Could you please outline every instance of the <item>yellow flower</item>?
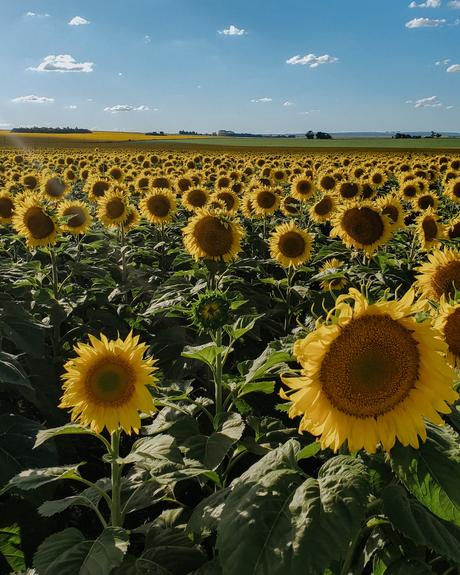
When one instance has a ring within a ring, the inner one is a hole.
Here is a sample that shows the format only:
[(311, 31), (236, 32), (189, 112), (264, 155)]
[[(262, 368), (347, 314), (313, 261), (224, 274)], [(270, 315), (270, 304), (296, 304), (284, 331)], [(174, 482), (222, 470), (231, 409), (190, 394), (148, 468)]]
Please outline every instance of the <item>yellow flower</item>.
[(50, 201), (57, 202), (63, 198), (66, 193), (66, 185), (64, 181), (58, 176), (54, 175), (51, 176), (47, 175), (42, 180), (42, 184), (41, 189), (43, 198)]
[(455, 289), (460, 290), (460, 252), (453, 249), (446, 248), (442, 250), (434, 250), (428, 257), (428, 261), (419, 266), (416, 271), (420, 272), (416, 279), (416, 287), (421, 293), (424, 298), (439, 301), (442, 295), (449, 297), (454, 295)]
[(71, 419), (100, 433), (105, 427), (111, 434), (120, 427), (129, 434), (133, 431), (137, 433), (141, 424), (139, 411), (149, 414), (155, 410), (154, 401), (147, 387), (157, 381), (153, 374), (156, 368), (152, 359), (142, 358), (148, 349), (147, 345), (139, 343), (139, 336), (133, 336), (131, 332), (125, 339), (109, 340), (101, 334), (100, 339), (90, 335), (90, 344), (79, 343), (75, 348), (77, 357), (70, 360), (64, 365), (63, 386), (64, 392), (59, 407), (71, 409)]
[(142, 214), (150, 222), (154, 224), (162, 224), (169, 223), (172, 219), (176, 210), (176, 197), (169, 189), (163, 188), (157, 188), (145, 195), (141, 200), (139, 204)]
[(241, 249), (241, 240), (244, 235), (243, 229), (238, 222), (220, 212), (212, 212), (208, 210), (202, 210), (191, 218), (186, 226), (183, 230), (185, 248), (196, 260), (203, 258), (218, 261), (229, 261), (235, 258)]
[(339, 260), (335, 258), (331, 258), (324, 263), (320, 268), (318, 273), (324, 274), (324, 277), (322, 278), (320, 283), (322, 291), (338, 291), (342, 289), (348, 282), (345, 277), (336, 277), (332, 279), (327, 276), (336, 274), (343, 269), (344, 263)]
[(11, 223), (12, 221), (14, 210), (14, 203), (13, 196), (8, 192), (0, 192), (0, 223)]
[(257, 217), (265, 217), (274, 213), (278, 209), (280, 202), (279, 195), (274, 191), (268, 187), (262, 187), (252, 192), (252, 206), (254, 213)]
[(418, 238), (422, 249), (428, 251), (438, 244), (440, 239), (444, 238), (444, 228), (443, 224), (439, 222), (439, 216), (430, 208), (425, 211), (417, 220), (417, 226), (416, 224)]
[(438, 316), (434, 322), (434, 327), (439, 330), (448, 347), (447, 358), (450, 364), (454, 367), (460, 367), (460, 302), (456, 303), (449, 303), (443, 295), (441, 297)]
[(290, 388), (289, 395), (283, 391), (281, 395), (292, 402), (289, 412), (290, 417), (302, 416), (299, 429), (320, 437), (322, 448), (330, 448), (336, 451), (347, 441), (350, 452), (363, 448), (372, 454), (380, 443), (386, 451), (391, 450), (397, 438), (403, 445), (419, 446), (419, 438), (426, 440), (425, 418), (437, 424), (444, 423), (439, 414), (451, 412), (448, 403), (454, 402), (458, 396), (453, 387), (455, 372), (444, 360), (446, 345), (427, 321), (419, 324), (413, 316), (426, 304), (413, 305), (414, 292), (410, 291), (401, 300), (371, 304), (354, 288), (349, 293), (338, 297), (336, 307), (328, 316), (335, 315), (334, 320), (320, 325), (304, 339), (295, 342), (294, 353), (302, 368), (300, 377), (283, 377), (283, 382)]
[(306, 176), (299, 176), (293, 180), (291, 186), (291, 193), (292, 197), (298, 200), (303, 201), (308, 201), (313, 195), (315, 191), (314, 181)]
[(271, 235), (269, 240), (270, 256), (284, 267), (297, 266), (302, 264), (309, 260), (311, 256), (312, 237), (308, 232), (296, 226), (294, 222), (278, 225)]
[(209, 199), (209, 192), (205, 188), (197, 187), (193, 187), (184, 192), (181, 198), (182, 203), (185, 208), (189, 211), (195, 211), (205, 207)]
[(113, 227), (122, 223), (126, 220), (128, 213), (127, 211), (128, 203), (126, 196), (122, 191), (111, 190), (105, 193), (105, 195), (98, 201), (98, 217), (106, 227)]
[(17, 232), (26, 238), (28, 247), (33, 248), (40, 246), (45, 246), (55, 244), (57, 239), (58, 228), (54, 219), (46, 211), (37, 198), (32, 196), (24, 199), (16, 208), (13, 218), (13, 225)]
[(309, 214), (312, 220), (318, 223), (325, 222), (329, 220), (336, 209), (336, 201), (334, 197), (330, 194), (324, 194), (321, 199), (312, 206), (309, 211)]
[(76, 235), (85, 233), (91, 225), (92, 219), (88, 207), (83, 201), (75, 200), (67, 200), (62, 203), (59, 208), (59, 217), (66, 218), (66, 222), (62, 226), (62, 230)]

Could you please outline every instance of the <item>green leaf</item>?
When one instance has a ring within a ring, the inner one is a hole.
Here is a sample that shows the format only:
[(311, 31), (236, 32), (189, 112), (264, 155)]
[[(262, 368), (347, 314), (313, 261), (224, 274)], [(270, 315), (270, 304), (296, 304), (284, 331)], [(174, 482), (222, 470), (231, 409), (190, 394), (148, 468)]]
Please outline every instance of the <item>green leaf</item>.
[(396, 485), (390, 485), (383, 492), (384, 511), (395, 529), (411, 540), (418, 546), (427, 547), (436, 553), (460, 565), (460, 527), (437, 518), (416, 501), (408, 498), (404, 489)]
[(238, 397), (242, 397), (250, 393), (256, 393), (254, 392), (263, 393), (269, 395), (274, 393), (275, 381), (257, 381), (255, 382), (244, 383), (239, 389), (238, 392)]
[(242, 316), (238, 318), (236, 322), (232, 325), (225, 325), (224, 329), (229, 336), (233, 343), (239, 339), (254, 328), (256, 321), (264, 316), (262, 314), (255, 316)]
[(47, 538), (39, 547), (34, 557), (33, 565), (39, 575), (109, 575), (111, 571), (120, 565), (128, 547), (128, 533), (120, 528), (110, 527), (105, 529), (96, 540), (86, 540), (81, 532), (74, 528), (68, 528)]
[(268, 373), (278, 372), (281, 370), (286, 368), (286, 362), (292, 361), (292, 356), (288, 351), (282, 350), (276, 350), (274, 351), (272, 347), (268, 346), (265, 350), (252, 364), (246, 375), (245, 382), (246, 384), (266, 377)]
[(153, 437), (144, 437), (138, 440), (134, 443), (130, 453), (127, 457), (119, 459), (124, 463), (136, 463), (148, 461), (147, 465), (151, 468), (152, 461), (161, 460), (179, 464), (183, 464), (183, 458), (174, 438), (171, 435), (161, 434)]
[(79, 473), (78, 468), (82, 463), (75, 466), (67, 466), (38, 469), (30, 469), (23, 471), (11, 479), (5, 487), (0, 491), (0, 495), (10, 489), (16, 488), (25, 491), (33, 490), (53, 482), (63, 479), (78, 479), (81, 477)]
[(198, 346), (186, 346), (182, 352), (182, 356), (187, 358), (196, 359), (208, 365), (212, 369), (214, 368), (216, 360), (217, 354), (225, 352), (227, 348), (223, 346), (218, 346), (211, 342)]
[[(67, 509), (74, 506), (82, 506), (90, 508), (98, 505), (102, 496), (99, 490), (94, 487), (89, 487), (78, 494), (66, 497), (61, 499), (44, 502), (38, 509), (39, 514), (45, 517), (50, 517)], [(111, 487), (111, 481), (107, 478), (96, 481), (96, 485), (105, 492), (110, 491)]]
[(187, 525), (187, 532), (200, 534), (202, 530), (216, 531), (224, 508), (225, 502), (230, 493), (230, 487), (217, 491), (200, 502), (194, 509)]
[(17, 392), (23, 395), (27, 398), (31, 398), (35, 395), (35, 391), (27, 375), (22, 368), (20, 363), (17, 361), (15, 356), (2, 351), (0, 351), (0, 388), (6, 388), (8, 392)]
[(92, 435), (97, 436), (98, 434), (83, 425), (75, 424), (70, 423), (60, 427), (43, 430), (40, 430), (37, 435), (34, 447), (35, 448), (41, 445), (50, 439), (62, 435), (72, 435), (76, 434), (81, 435)]
[(54, 465), (57, 459), (54, 447), (51, 445), (43, 447), (36, 451), (32, 451), (36, 435), (40, 428), (38, 423), (18, 415), (4, 414), (0, 416), (0, 486), (6, 484), (11, 478), (25, 469), (35, 466)]
[(317, 479), (309, 478), (297, 489), (288, 509), (292, 515), (292, 553), (291, 572), (315, 575), (321, 573), (335, 561), (341, 561), (344, 557), (351, 541), (359, 530), (366, 512), (367, 498), (370, 489), (366, 469), (360, 460), (347, 456), (335, 456), (322, 466)]
[(319, 442), (316, 441), (306, 446), (299, 451), (296, 457), (297, 461), (310, 458), (310, 457), (314, 457), (321, 449), (321, 446)]
[(428, 435), (427, 441), (417, 449), (410, 447), (404, 447), (399, 444), (394, 447), (391, 452), (391, 464), (394, 472), (410, 492), (424, 505), (440, 518), (460, 525), (460, 483), (458, 479), (460, 475), (460, 447), (459, 436), (448, 426), (439, 427), (429, 424), (427, 425)]
[(25, 563), (24, 554), (21, 549), (21, 537), (19, 525), (14, 524), (12, 525), (0, 527), (0, 553), (5, 559), (10, 567), (15, 571), (25, 571), (26, 567)]

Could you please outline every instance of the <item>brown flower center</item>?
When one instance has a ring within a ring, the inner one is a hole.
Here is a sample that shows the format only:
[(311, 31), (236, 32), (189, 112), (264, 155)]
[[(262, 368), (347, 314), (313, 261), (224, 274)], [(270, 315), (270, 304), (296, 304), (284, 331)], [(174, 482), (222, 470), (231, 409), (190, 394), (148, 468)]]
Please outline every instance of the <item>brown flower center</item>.
[(268, 209), (272, 208), (275, 204), (276, 202), (276, 198), (275, 194), (270, 191), (262, 191), (257, 194), (257, 202), (260, 207), (264, 209)]
[(150, 197), (147, 201), (147, 208), (150, 213), (155, 216), (160, 217), (164, 217), (168, 215), (171, 207), (170, 200), (166, 196), (160, 195)]
[(9, 219), (12, 217), (14, 206), (13, 202), (10, 198), (6, 197), (2, 197), (4, 198), (0, 198), (0, 217), (2, 218)]
[(460, 308), (456, 308), (448, 317), (444, 328), (444, 332), (445, 340), (449, 348), (449, 351), (458, 358), (460, 358)]
[(384, 225), (381, 216), (369, 207), (356, 208), (348, 209), (343, 216), (341, 223), (343, 228), (352, 239), (364, 245), (370, 245), (380, 239), (384, 231)]
[(51, 235), (55, 229), (54, 221), (39, 207), (30, 207), (25, 214), (25, 224), (33, 238), (37, 240), (45, 239)]
[(435, 273), (432, 280), (432, 288), (437, 297), (440, 298), (442, 294), (448, 297), (454, 295), (455, 289), (460, 289), (460, 260), (454, 260), (438, 268)]
[(437, 237), (438, 231), (438, 227), (436, 222), (432, 217), (427, 217), (423, 220), (422, 227), (425, 241), (428, 242), (433, 241)]
[(65, 192), (65, 184), (58, 178), (50, 178), (45, 185), (45, 193), (50, 197), (54, 198), (58, 198), (62, 196)]
[(201, 249), (208, 255), (212, 257), (216, 257), (223, 256), (229, 253), (231, 249), (233, 241), (233, 233), (230, 225), (226, 224), (216, 217), (212, 216), (206, 216), (198, 221), (194, 230), (194, 238)]
[(278, 247), (283, 256), (293, 259), (301, 256), (304, 252), (306, 245), (304, 238), (300, 234), (295, 231), (290, 231), (283, 234), (279, 239)]

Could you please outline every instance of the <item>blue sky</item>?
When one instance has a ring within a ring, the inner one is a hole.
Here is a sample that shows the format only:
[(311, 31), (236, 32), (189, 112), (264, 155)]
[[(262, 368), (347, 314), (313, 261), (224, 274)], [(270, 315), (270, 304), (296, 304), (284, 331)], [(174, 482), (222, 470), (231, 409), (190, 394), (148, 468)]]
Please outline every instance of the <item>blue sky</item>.
[(5, 127), (23, 125), (76, 126), (96, 129), (175, 132), (180, 129), (206, 131), (224, 129), (265, 133), (302, 132), (309, 129), (330, 131), (421, 130), (460, 131), (460, 0), (418, 0), (412, 8), (407, 0), (29, 0), (0, 0), (0, 31), (3, 45), (0, 60), (0, 123)]

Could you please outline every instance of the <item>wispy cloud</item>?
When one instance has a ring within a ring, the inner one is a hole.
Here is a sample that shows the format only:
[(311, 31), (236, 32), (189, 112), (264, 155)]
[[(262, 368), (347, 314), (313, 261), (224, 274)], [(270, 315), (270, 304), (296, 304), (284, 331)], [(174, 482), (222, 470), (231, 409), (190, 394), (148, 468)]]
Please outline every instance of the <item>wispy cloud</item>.
[(46, 56), (40, 64), (36, 67), (31, 67), (27, 69), (38, 72), (58, 72), (62, 73), (71, 72), (79, 72), (88, 73), (93, 72), (94, 62), (77, 62), (70, 54), (65, 54), (63, 55), (52, 55)]
[(241, 29), (231, 24), (228, 29), (218, 30), (219, 35), (234, 36), (242, 36), (247, 34), (247, 32), (245, 29)]
[(91, 23), (90, 21), (80, 16), (74, 16), (68, 23), (68, 25), (72, 26), (76, 26), (87, 25)]
[(428, 97), (422, 98), (415, 101), (409, 100), (405, 103), (414, 104), (414, 108), (439, 108), (443, 106), (443, 105), (437, 96), (432, 96)]
[(447, 19), (434, 19), (426, 18), (420, 17), (422, 18), (415, 18), (409, 21), (405, 25), (405, 27), (411, 29), (421, 28), (434, 27), (441, 27), (447, 23)]
[(460, 72), (460, 64), (453, 64), (449, 66), (446, 71), (448, 73), (456, 73)]
[(286, 101), (283, 103), (283, 107), (290, 107), (294, 105), (294, 103), (290, 101)]
[(51, 98), (43, 96), (29, 95), (25, 95), (27, 96), (22, 96), (11, 99), (13, 103), (35, 103), (39, 104), (52, 103), (55, 101), (54, 98)]
[(339, 60), (337, 57), (331, 56), (327, 54), (319, 56), (311, 53), (303, 56), (296, 55), (286, 60), (286, 63), (292, 65), (306, 65), (312, 68), (316, 68), (321, 65), (328, 64), (333, 64), (338, 62)]
[(50, 17), (50, 14), (46, 13), (37, 13), (30, 11), (28, 11), (25, 15), (26, 17), (31, 18), (46, 18)]
[(441, 0), (426, 0), (426, 1), (418, 3), (414, 1), (413, 1), (409, 4), (409, 8), (437, 8), (441, 6)]
[(445, 60), (436, 61), (435, 64), (437, 66), (446, 66), (450, 63), (450, 59), (443, 59)]
[[(109, 107), (104, 108), (104, 111), (114, 114), (125, 112), (142, 111), (149, 111), (150, 109), (147, 105), (133, 106), (124, 104), (120, 104)], [(153, 111), (158, 111), (158, 109), (154, 109)]]
[(144, 44), (149, 44), (151, 43), (151, 39), (150, 35), (145, 35), (143, 39)]
[(272, 98), (267, 97), (263, 97), (261, 98), (255, 99), (251, 99), (251, 102), (254, 103), (268, 103), (273, 101)]
[(449, 7), (455, 9), (460, 9), (460, 0), (451, 0), (448, 4)]

